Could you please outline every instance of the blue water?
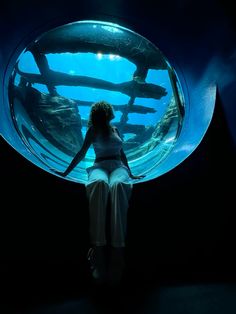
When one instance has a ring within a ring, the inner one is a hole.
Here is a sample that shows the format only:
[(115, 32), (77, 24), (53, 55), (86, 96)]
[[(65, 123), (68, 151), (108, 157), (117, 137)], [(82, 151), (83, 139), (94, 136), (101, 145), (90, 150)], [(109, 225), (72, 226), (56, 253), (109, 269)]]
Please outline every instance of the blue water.
[[(145, 126), (145, 132), (141, 131), (137, 134), (130, 132), (124, 132), (124, 149), (128, 158), (130, 166), (134, 174), (146, 174), (146, 179), (154, 179), (153, 169), (162, 163), (171, 152), (180, 133), (183, 116), (180, 115), (172, 88), (168, 68), (164, 70), (149, 69), (146, 79), (146, 83), (158, 85), (166, 89), (167, 94), (159, 99), (136, 97), (133, 104), (155, 109), (157, 112), (145, 113), (129, 112), (127, 124), (131, 126)], [(36, 125), (32, 117), (33, 108), (26, 107), (23, 100), (15, 99), (11, 106), (16, 129), (27, 148), (48, 169), (64, 170), (72, 159), (72, 155), (63, 149), (63, 144), (66, 148), (66, 141), (74, 142), (69, 132), (63, 140), (63, 119), (65, 112), (59, 117), (59, 111), (49, 116), (53, 130), (50, 130), (50, 124), (40, 120), (47, 119), (44, 112)], [(51, 70), (71, 75), (82, 76), (104, 80), (116, 84), (132, 81), (136, 66), (131, 61), (117, 54), (103, 54), (99, 51), (95, 53), (87, 52), (69, 53), (49, 53), (45, 55)], [(112, 104), (115, 112), (115, 117), (110, 124), (119, 123), (123, 113), (115, 107), (129, 103), (130, 97), (120, 92), (82, 86), (67, 86), (61, 85), (56, 87), (57, 93), (64, 98), (78, 101), (93, 102), (105, 100)], [(92, 145), (85, 158), (69, 175), (67, 179), (84, 184), (88, 178), (85, 169), (93, 163), (95, 157)], [(24, 51), (19, 58), (19, 68), (23, 73), (40, 74), (38, 67), (30, 51)], [(78, 105), (78, 116), (84, 121), (81, 129), (83, 138), (87, 130), (86, 123), (89, 116), (90, 106)], [(48, 95), (47, 85), (35, 83), (31, 86), (43, 95)], [(109, 33), (118, 32), (119, 28), (105, 25)], [(20, 82), (20, 75), (16, 74), (13, 84), (17, 87)], [(57, 124), (60, 131), (57, 136), (56, 128)], [(50, 134), (55, 134), (56, 138), (52, 139)], [(179, 95), (183, 103), (184, 101), (183, 95)], [(140, 136), (139, 140), (135, 141), (135, 136)], [(66, 124), (65, 130), (71, 125)], [(139, 36), (133, 32), (132, 36)], [(178, 91), (181, 93), (181, 86)], [(146, 131), (147, 136), (143, 136)], [(67, 107), (67, 111), (71, 109)], [(40, 115), (39, 107), (38, 114)]]

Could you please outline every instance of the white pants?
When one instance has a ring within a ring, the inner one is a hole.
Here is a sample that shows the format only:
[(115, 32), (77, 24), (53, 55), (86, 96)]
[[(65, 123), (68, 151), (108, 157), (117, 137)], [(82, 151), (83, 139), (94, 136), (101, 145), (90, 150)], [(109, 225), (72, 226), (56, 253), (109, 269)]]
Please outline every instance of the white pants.
[(111, 208), (111, 225), (110, 229), (111, 233), (111, 245), (114, 247), (125, 247), (125, 242), (127, 226), (127, 213), (133, 185), (130, 181), (128, 172), (126, 168), (116, 164), (101, 162), (102, 167), (97, 166), (95, 167), (91, 167), (88, 173), (88, 182), (86, 185), (86, 193), (89, 200), (90, 224), (90, 238), (91, 244), (98, 246), (102, 246), (107, 244), (106, 237), (106, 213), (108, 197), (110, 192)]

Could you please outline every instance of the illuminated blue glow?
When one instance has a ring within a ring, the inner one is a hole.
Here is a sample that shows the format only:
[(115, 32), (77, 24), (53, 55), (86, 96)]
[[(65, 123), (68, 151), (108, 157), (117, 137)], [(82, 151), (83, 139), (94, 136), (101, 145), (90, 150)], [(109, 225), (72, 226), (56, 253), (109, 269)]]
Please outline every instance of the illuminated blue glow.
[(102, 28), (112, 33), (122, 33), (122, 30), (116, 27), (112, 26), (101, 26)]
[[(17, 61), (20, 72), (41, 75), (37, 64), (31, 52), (24, 50), (20, 56), (14, 56), (7, 73), (4, 93), (4, 106), (0, 108), (0, 130), (2, 135), (13, 147), (34, 164), (49, 172), (54, 173), (49, 169), (65, 170), (79, 146), (76, 140), (76, 135), (85, 137), (91, 104), (97, 101), (105, 100), (112, 104), (115, 112), (115, 117), (110, 124), (120, 123), (122, 119), (122, 113), (121, 108), (129, 103), (131, 96), (122, 91), (122, 84), (133, 82), (141, 90), (144, 85), (159, 86), (165, 89), (166, 93), (159, 98), (139, 95), (135, 97), (133, 105), (138, 107), (134, 110), (130, 107), (126, 123), (128, 127), (124, 134), (124, 149), (128, 158), (133, 174), (145, 174), (146, 178), (132, 182), (138, 183), (154, 179), (172, 169), (190, 155), (200, 142), (208, 127), (213, 113), (215, 97), (215, 85), (204, 79), (196, 85), (189, 77), (185, 77), (188, 83), (188, 87), (183, 85), (183, 79), (176, 74), (169, 62), (162, 57), (160, 64), (167, 64), (161, 68), (155, 68), (155, 63), (159, 64), (160, 58), (159, 50), (143, 37), (127, 29), (116, 24), (94, 21), (84, 21), (65, 25), (65, 27), (75, 25), (77, 34), (86, 34), (86, 44), (94, 41), (94, 32), (103, 31), (104, 45), (92, 51), (51, 53), (45, 53), (49, 69), (76, 78), (102, 80), (111, 87), (107, 89), (96, 86), (58, 84), (55, 88), (58, 96), (49, 96), (48, 84), (50, 79), (45, 83), (33, 83), (27, 85), (28, 90), (35, 90), (36, 94), (31, 103), (27, 103), (22, 100), (26, 90), (19, 89), (22, 81), (21, 74), (13, 72)], [(151, 55), (157, 56), (157, 62), (152, 64), (143, 78), (142, 71), (137, 75), (138, 69), (135, 63), (135, 55), (140, 52), (138, 48), (143, 42), (148, 44), (144, 47), (149, 47)], [(84, 160), (70, 173), (66, 179), (80, 183), (86, 183), (87, 179), (86, 168), (92, 165), (95, 157), (94, 151), (91, 145)], [(14, 88), (20, 91), (22, 97), (8, 98), (8, 89), (10, 78), (13, 78)], [(181, 109), (177, 101), (170, 73), (175, 73), (177, 81), (177, 92), (181, 101)], [(137, 43), (137, 47), (130, 45), (130, 57), (125, 45), (130, 42)], [(47, 33), (34, 41), (38, 44)], [(189, 98), (184, 97), (188, 88)], [(32, 102), (40, 98), (39, 104)], [(112, 42), (115, 47), (108, 48)], [(62, 25), (58, 30), (64, 30)], [(130, 86), (128, 90), (136, 87)]]

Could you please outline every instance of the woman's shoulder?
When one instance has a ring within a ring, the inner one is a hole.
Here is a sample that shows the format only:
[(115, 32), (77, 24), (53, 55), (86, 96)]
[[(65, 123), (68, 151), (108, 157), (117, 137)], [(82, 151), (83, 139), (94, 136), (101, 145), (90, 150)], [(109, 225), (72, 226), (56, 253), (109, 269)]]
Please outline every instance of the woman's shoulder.
[(118, 131), (118, 128), (116, 126), (112, 125), (111, 124), (111, 129), (114, 131)]
[(111, 129), (113, 133), (117, 133), (119, 136), (119, 131), (117, 127), (115, 126), (111, 126)]
[(123, 135), (121, 134), (119, 130), (116, 126), (112, 126), (113, 132), (117, 133), (119, 137), (123, 140)]

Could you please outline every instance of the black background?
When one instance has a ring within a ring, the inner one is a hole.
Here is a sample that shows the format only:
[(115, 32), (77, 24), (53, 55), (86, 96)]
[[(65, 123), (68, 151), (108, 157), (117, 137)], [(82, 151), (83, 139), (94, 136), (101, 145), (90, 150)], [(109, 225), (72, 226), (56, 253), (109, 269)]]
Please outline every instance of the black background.
[[(6, 53), (11, 44), (11, 38), (18, 36), (19, 28), (23, 29), (41, 25), (45, 22), (70, 21), (78, 19), (103, 17), (113, 21), (120, 21), (152, 40), (158, 27), (163, 29), (162, 46), (176, 50), (176, 57), (182, 68), (190, 71), (195, 79), (201, 79), (201, 75), (209, 65), (213, 56), (220, 58), (220, 67), (213, 66), (210, 75), (218, 72), (216, 106), (212, 122), (202, 142), (186, 160), (169, 173), (149, 182), (135, 185), (130, 203), (128, 218), (127, 254), (129, 275), (133, 282), (152, 283), (156, 281), (169, 282), (191, 282), (234, 281), (236, 277), (235, 243), (236, 239), (235, 188), (235, 144), (236, 140), (235, 120), (236, 112), (235, 77), (236, 59), (235, 48), (236, 20), (231, 2), (209, 1), (174, 1), (156, 2), (155, 10), (150, 1), (140, 2), (125, 1), (51, 2), (8, 1), (1, 12), (1, 53)], [(3, 301), (17, 307), (24, 302), (23, 294), (31, 295), (31, 303), (50, 297), (58, 298), (63, 295), (75, 295), (89, 289), (89, 275), (86, 262), (86, 253), (89, 246), (88, 225), (89, 225), (88, 206), (84, 186), (61, 179), (41, 170), (26, 160), (1, 138), (0, 143), (1, 170), (0, 253), (0, 285), (4, 290)], [(167, 40), (170, 33), (172, 41)]]

